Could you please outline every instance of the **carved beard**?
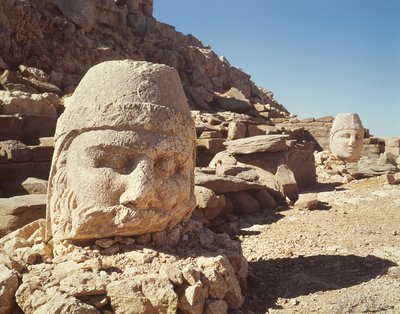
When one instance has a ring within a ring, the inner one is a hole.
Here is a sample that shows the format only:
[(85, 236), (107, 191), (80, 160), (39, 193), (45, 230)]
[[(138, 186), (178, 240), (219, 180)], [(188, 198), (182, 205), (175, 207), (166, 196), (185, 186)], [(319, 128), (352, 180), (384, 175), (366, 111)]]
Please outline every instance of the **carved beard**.
[[(53, 183), (54, 189), (50, 201), (50, 205), (52, 209), (51, 216), (53, 232), (53, 237), (57, 240), (81, 240), (93, 238), (100, 238), (121, 235), (128, 235), (126, 229), (131, 230), (132, 235), (138, 235), (148, 233), (147, 229), (151, 226), (152, 232), (160, 231), (173, 228), (179, 222), (188, 220), (192, 211), (187, 212), (187, 207), (177, 203), (169, 204), (168, 209), (152, 207), (138, 210), (133, 207), (126, 206), (121, 204), (110, 206), (97, 206), (81, 204), (72, 189), (68, 187), (65, 166), (59, 169), (53, 179)], [(102, 217), (102, 224), (96, 224), (96, 217)], [(183, 203), (193, 203), (184, 201)], [(146, 220), (146, 224), (142, 223)]]

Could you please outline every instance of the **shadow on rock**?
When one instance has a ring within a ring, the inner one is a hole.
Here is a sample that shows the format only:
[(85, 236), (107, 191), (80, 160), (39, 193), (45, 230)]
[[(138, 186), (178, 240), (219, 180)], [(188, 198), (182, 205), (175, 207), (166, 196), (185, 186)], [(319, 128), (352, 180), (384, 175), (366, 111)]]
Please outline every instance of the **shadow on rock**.
[(373, 256), (362, 257), (353, 255), (344, 256), (336, 255), (318, 255), (304, 257), (263, 260), (249, 262), (249, 270), (248, 285), (245, 308), (251, 310), (256, 313), (265, 313), (268, 308), (274, 308), (278, 298), (293, 298), (312, 293), (339, 289), (357, 285), (363, 282), (366, 282), (378, 276), (386, 273), (389, 268), (398, 265), (390, 261)]

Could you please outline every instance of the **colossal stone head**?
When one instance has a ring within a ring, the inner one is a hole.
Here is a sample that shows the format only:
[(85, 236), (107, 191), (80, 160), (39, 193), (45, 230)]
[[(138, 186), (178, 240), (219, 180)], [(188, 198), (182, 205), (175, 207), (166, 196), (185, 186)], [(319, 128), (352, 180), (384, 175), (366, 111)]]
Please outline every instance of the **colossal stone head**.
[(330, 134), (330, 148), (333, 155), (345, 161), (350, 162), (355, 161), (359, 159), (362, 151), (363, 145), (364, 129), (358, 114), (352, 113), (339, 113), (335, 118)]
[(59, 119), (55, 136), (55, 149), (49, 181), (47, 213), (47, 237), (53, 237), (56, 241), (93, 239), (114, 236), (137, 235), (170, 229), (180, 222), (188, 219), (194, 207), (194, 180), (195, 128), (178, 74), (173, 68), (164, 65), (126, 60), (104, 62), (90, 69), (79, 84), (69, 104)]

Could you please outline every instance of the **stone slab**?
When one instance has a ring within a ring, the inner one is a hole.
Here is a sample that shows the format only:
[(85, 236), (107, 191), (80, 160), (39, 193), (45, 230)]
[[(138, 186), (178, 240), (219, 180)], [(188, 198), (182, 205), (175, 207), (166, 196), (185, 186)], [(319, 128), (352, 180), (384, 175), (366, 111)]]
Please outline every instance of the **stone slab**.
[(3, 236), (29, 223), (41, 218), (45, 218), (46, 214), (46, 206), (47, 194), (33, 194), (31, 195), (27, 195), (17, 196), (9, 198), (0, 198), (0, 236)]
[(201, 186), (205, 187), (212, 190), (217, 193), (221, 193), (234, 192), (255, 189), (261, 189), (266, 187), (264, 185), (249, 182), (237, 178), (232, 176), (219, 176), (210, 174), (196, 173), (195, 180), (195, 184)]
[(228, 152), (234, 154), (249, 154), (263, 152), (274, 152), (287, 150), (286, 139), (289, 137), (286, 135), (261, 135), (229, 141), (224, 142)]

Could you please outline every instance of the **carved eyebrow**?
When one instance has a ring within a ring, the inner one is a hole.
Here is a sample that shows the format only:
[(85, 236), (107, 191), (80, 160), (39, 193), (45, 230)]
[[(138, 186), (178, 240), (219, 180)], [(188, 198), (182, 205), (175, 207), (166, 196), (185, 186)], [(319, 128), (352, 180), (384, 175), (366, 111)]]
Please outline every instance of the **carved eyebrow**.
[(141, 154), (146, 153), (154, 158), (162, 156), (175, 156), (183, 160), (187, 160), (189, 157), (189, 151), (185, 148), (182, 152), (182, 149), (174, 148), (173, 146), (157, 147), (158, 145), (137, 149), (137, 147), (128, 145), (126, 146), (119, 145), (99, 144), (100, 145), (95, 145), (85, 148), (84, 150), (86, 154), (95, 156), (110, 153), (121, 153), (125, 155), (130, 155)]

